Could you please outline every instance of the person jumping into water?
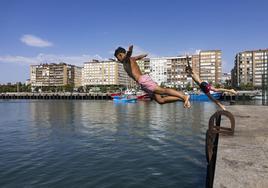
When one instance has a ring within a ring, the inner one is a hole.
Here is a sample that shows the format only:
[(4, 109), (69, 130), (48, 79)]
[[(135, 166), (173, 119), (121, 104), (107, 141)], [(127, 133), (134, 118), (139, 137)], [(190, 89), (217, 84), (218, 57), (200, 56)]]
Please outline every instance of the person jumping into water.
[(188, 75), (192, 77), (192, 78), (195, 82), (200, 88), (208, 97), (211, 100), (219, 106), (222, 110), (226, 110), (225, 106), (218, 101), (219, 100), (214, 99), (214, 98), (210, 93), (210, 91), (219, 92), (226, 92), (231, 93), (235, 95), (237, 95), (237, 92), (233, 89), (228, 90), (230, 89), (219, 88), (215, 88), (210, 84), (201, 80), (193, 70), (189, 63), (189, 59), (187, 56), (187, 62), (188, 64), (186, 68), (186, 73), (188, 73)]
[[(191, 107), (190, 102), (189, 100), (190, 96), (186, 95), (182, 92), (173, 89), (167, 88), (163, 88), (159, 86), (153, 81), (149, 75), (145, 74), (143, 75), (136, 61), (142, 59), (148, 55), (146, 54), (140, 55), (135, 57), (131, 57), (133, 48), (133, 45), (131, 45), (126, 53), (126, 51), (123, 47), (119, 47), (115, 50), (114, 55), (117, 59), (118, 61), (122, 63), (125, 70), (129, 76), (137, 82), (138, 82), (141, 87), (141, 89), (150, 95), (156, 102), (160, 104), (164, 104), (174, 102), (180, 100), (184, 101), (184, 106), (185, 108), (189, 108)], [(168, 95), (166, 96), (161, 96), (163, 95)]]

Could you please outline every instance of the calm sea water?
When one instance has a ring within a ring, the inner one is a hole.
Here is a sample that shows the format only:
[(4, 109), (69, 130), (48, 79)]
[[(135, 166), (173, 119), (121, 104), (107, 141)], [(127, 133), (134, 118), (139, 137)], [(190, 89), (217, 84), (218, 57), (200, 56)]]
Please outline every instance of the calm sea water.
[(175, 187), (204, 187), (206, 175), (205, 142), (205, 134), (209, 117), (215, 112), (216, 106), (209, 102), (193, 103), (192, 109), (184, 109), (181, 102), (162, 105), (153, 102), (139, 102), (135, 104), (116, 104), (111, 101), (76, 101), (66, 100), (60, 101), (38, 100), (11, 100), (7, 101), (1, 100), (0, 108), (0, 187), (74, 187), (107, 188), (121, 188), (136, 187), (140, 188)]

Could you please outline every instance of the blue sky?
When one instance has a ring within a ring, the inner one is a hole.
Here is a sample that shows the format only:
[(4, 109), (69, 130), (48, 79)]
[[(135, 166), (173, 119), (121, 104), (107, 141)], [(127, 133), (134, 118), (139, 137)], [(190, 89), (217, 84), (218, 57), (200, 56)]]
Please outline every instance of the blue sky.
[(0, 83), (24, 81), (30, 77), (29, 65), (38, 63), (64, 61), (71, 64), (82, 65), (84, 61), (94, 58), (104, 59), (113, 57), (113, 51), (118, 45), (127, 46), (132, 43), (137, 53), (147, 52), (152, 56), (172, 56), (201, 50), (218, 49), (222, 50), (223, 71), (227, 72), (231, 70), (236, 53), (245, 50), (268, 48), (268, 15), (267, 11), (268, 1), (262, 0), (134, 0), (130, 1), (124, 0), (40, 0), (0, 0)]

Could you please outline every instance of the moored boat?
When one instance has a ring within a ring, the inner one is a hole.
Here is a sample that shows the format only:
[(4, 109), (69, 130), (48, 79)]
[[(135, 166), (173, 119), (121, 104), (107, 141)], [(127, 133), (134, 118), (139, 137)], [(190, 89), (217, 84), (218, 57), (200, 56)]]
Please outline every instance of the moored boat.
[[(191, 93), (190, 96), (190, 100), (193, 101), (208, 101), (210, 100), (206, 94), (202, 93)], [(220, 98), (222, 95), (222, 93), (218, 92), (212, 92), (210, 93), (216, 100), (220, 99)]]
[(132, 95), (121, 95), (119, 96), (114, 96), (113, 99), (114, 102), (126, 102), (130, 103), (137, 102), (137, 97)]
[(147, 93), (143, 91), (138, 91), (136, 94), (138, 100), (145, 100), (143, 101), (147, 100), (145, 101), (150, 100), (151, 100), (151, 99), (148, 93)]

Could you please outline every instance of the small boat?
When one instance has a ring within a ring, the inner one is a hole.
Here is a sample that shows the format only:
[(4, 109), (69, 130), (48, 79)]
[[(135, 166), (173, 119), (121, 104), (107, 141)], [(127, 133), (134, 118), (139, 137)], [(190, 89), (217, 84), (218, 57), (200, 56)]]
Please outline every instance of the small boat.
[(152, 100), (149, 95), (150, 94), (145, 94), (137, 96), (138, 101), (139, 100), (146, 101)]
[(126, 95), (136, 95), (136, 91), (133, 89), (126, 89), (123, 93)]
[[(190, 100), (193, 101), (208, 101), (210, 100), (207, 95), (203, 93), (198, 93), (200, 94), (196, 93), (191, 93), (190, 96)], [(220, 98), (222, 95), (222, 93), (218, 92), (212, 92), (210, 93), (216, 100), (220, 99)]]
[(112, 93), (111, 96), (113, 99), (115, 96), (119, 96), (123, 94), (120, 92), (117, 93)]
[(151, 99), (148, 93), (147, 93), (143, 91), (138, 91), (136, 94), (138, 100), (141, 100), (146, 101), (151, 100)]
[(137, 97), (132, 95), (123, 95), (119, 96), (114, 96), (113, 99), (114, 102), (120, 102), (129, 103), (133, 103), (137, 102)]

